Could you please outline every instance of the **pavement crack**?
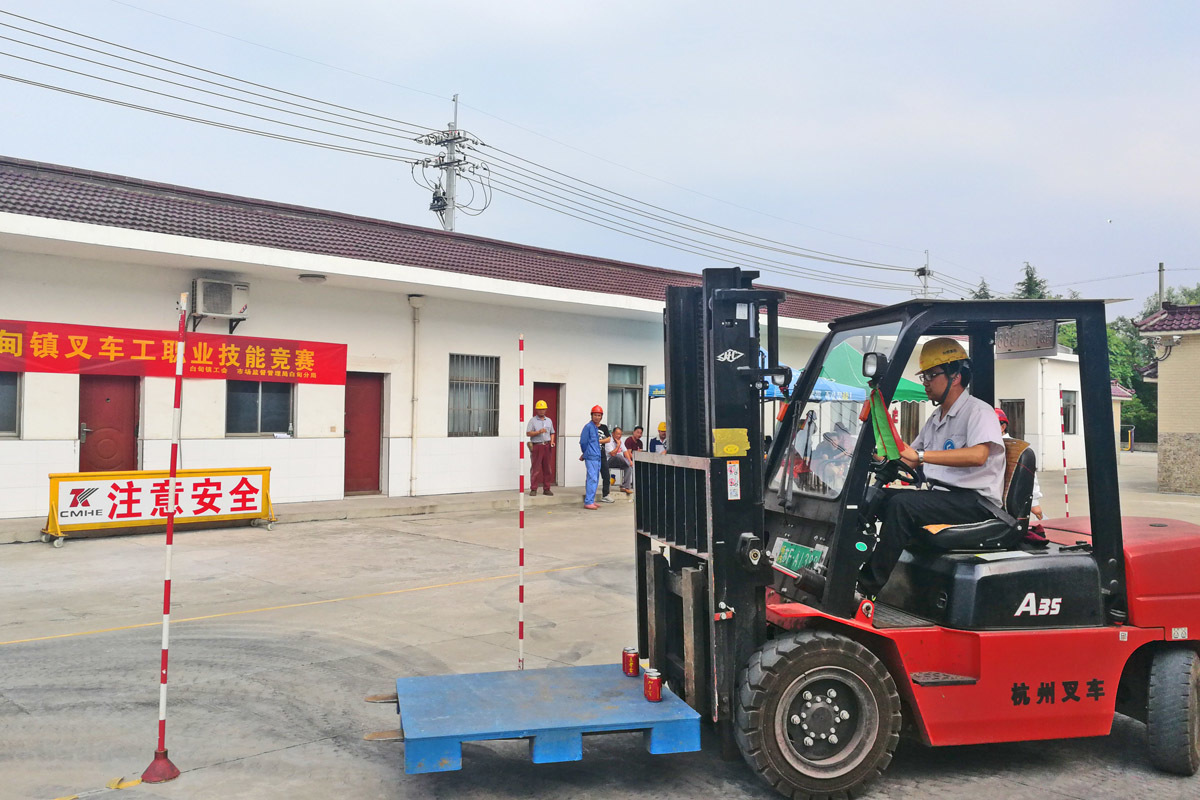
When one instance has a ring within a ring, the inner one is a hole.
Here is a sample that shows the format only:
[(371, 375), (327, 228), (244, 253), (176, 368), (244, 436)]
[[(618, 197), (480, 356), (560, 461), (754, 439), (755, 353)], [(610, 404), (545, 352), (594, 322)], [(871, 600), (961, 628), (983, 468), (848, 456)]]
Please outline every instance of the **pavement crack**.
[(187, 773), (195, 771), (201, 771), (213, 767), (220, 766), (258, 757), (261, 756), (281, 752), (298, 747), (305, 746), (338, 738), (340, 734), (332, 735), (304, 741), (281, 747), (265, 750), (259, 752), (237, 757), (183, 770), (180, 773)]

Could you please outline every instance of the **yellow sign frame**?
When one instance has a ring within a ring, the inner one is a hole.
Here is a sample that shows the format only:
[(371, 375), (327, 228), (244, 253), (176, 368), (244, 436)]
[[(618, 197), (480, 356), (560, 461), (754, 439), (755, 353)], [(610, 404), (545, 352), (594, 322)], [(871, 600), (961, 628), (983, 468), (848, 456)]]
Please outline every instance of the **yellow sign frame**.
[[(89, 482), (144, 479), (170, 479), (169, 470), (137, 470), (135, 471), (55, 473), (48, 474), (50, 499), (47, 523), (42, 531), (43, 537), (67, 538), (70, 534), (88, 530), (128, 529), (141, 527), (166, 526), (166, 517), (154, 517), (97, 522), (59, 523), (59, 500), (62, 484)], [(177, 470), (176, 478), (209, 478), (257, 475), (262, 477), (262, 493), (261, 508), (255, 512), (214, 514), (197, 517), (178, 517), (175, 525), (194, 525), (203, 523), (248, 520), (252, 523), (261, 520), (271, 525), (276, 519), (270, 497), (270, 467)]]

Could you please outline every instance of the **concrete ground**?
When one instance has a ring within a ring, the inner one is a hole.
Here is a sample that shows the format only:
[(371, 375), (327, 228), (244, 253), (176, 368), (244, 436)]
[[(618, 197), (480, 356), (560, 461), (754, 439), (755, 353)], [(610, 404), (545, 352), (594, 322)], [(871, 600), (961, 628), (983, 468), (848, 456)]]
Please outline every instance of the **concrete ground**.
[[(524, 742), (467, 744), (462, 772), (409, 776), (403, 773), (401, 744), (364, 742), (364, 733), (398, 727), (393, 706), (363, 704), (363, 696), (393, 691), (395, 677), (515, 668), (516, 514), (490, 510), (280, 524), (273, 533), (251, 528), (190, 532), (176, 536), (167, 747), (184, 774), (172, 783), (110, 791), (105, 785), (117, 777), (136, 778), (151, 760), (156, 740), (163, 536), (153, 535), (70, 541), (61, 550), (37, 543), (0, 546), (0, 798), (290, 798), (519, 797), (774, 798), (741, 762), (721, 762), (710, 739), (702, 753), (651, 757), (635, 733), (588, 738), (582, 763), (532, 766)], [(620, 502), (592, 512), (571, 504), (534, 506), (527, 514), (527, 667), (612, 663), (635, 638), (631, 504)], [(1200, 796), (1200, 781), (1158, 774), (1145, 759), (1145, 726), (1119, 716), (1110, 736), (1090, 739), (931, 749), (905, 741), (872, 798), (1194, 798)], [(1200, 498), (1154, 494), (1154, 454), (1122, 455), (1123, 513), (1175, 517), (1200, 523)], [(1042, 475), (1048, 513), (1061, 513), (1061, 474)], [(1085, 513), (1084, 475), (1072, 472), (1072, 511)]]

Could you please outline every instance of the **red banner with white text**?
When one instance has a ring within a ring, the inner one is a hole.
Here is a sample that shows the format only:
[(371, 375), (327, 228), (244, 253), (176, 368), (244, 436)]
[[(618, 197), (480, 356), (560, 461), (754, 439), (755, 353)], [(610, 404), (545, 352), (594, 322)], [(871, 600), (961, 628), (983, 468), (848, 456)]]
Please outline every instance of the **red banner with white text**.
[[(0, 320), (0, 371), (171, 377), (175, 376), (176, 332), (101, 327), (58, 323)], [(347, 346), (342, 344), (193, 333), (185, 334), (183, 377), (294, 383), (345, 385)]]

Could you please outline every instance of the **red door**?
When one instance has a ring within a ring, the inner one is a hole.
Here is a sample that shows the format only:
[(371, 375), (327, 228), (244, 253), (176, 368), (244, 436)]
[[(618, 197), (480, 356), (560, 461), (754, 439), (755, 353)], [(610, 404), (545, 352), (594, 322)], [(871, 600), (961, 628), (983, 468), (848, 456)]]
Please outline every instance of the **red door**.
[[(547, 405), (547, 417), (552, 420), (559, 444), (559, 449), (561, 449), (562, 436), (558, 409), (560, 384), (544, 383), (534, 383), (534, 405), (539, 401), (545, 401)], [(558, 456), (557, 448), (551, 459), (550, 476), (550, 485), (559, 485), (556, 479)]]
[(383, 399), (383, 376), (379, 374), (348, 372), (346, 384), (344, 433), (345, 443), (345, 494), (380, 493), (382, 415)]
[(79, 412), (80, 430), (80, 472), (137, 470), (138, 377), (95, 375), (81, 375)]

